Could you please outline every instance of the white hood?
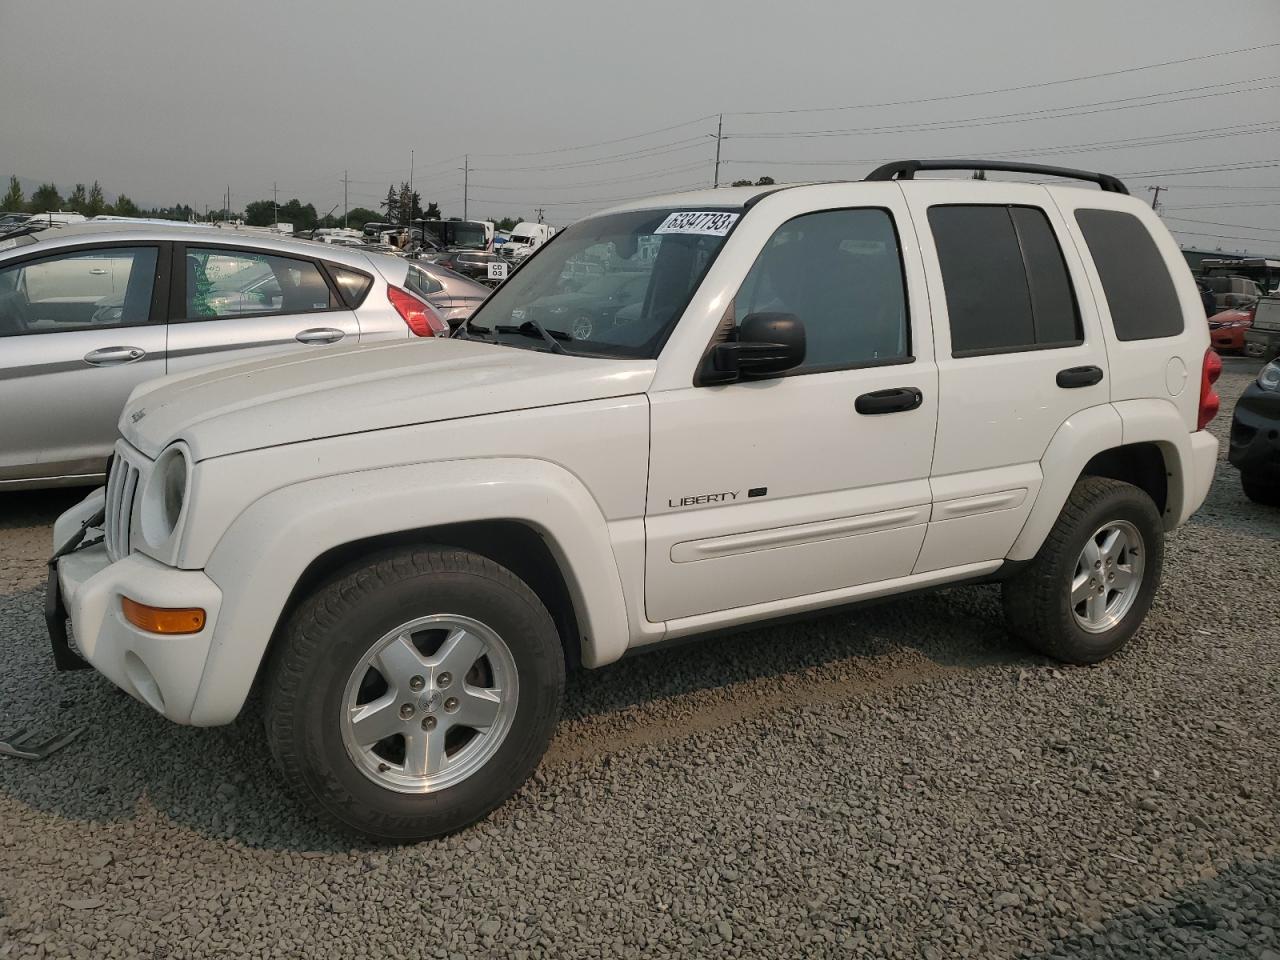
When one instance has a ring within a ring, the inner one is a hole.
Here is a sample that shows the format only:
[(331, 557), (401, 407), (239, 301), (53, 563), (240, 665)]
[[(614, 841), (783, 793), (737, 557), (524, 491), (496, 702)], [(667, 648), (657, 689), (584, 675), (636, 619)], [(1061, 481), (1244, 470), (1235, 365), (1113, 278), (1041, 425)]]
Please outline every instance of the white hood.
[(203, 370), (150, 382), (137, 389), (120, 416), (120, 431), (126, 440), (152, 458), (179, 437), (188, 443), (196, 460), (265, 447), (430, 422), (643, 393), (652, 381), (656, 361), (585, 358), (455, 339), (426, 339), (360, 346), (313, 349)]

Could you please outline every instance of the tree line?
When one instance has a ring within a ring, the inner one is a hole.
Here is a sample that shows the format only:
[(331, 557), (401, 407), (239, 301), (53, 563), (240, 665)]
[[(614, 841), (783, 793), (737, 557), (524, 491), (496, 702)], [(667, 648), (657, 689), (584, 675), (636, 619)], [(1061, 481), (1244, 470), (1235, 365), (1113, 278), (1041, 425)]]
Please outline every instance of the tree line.
[[(27, 198), (16, 176), (10, 176), (7, 194), (0, 201), (0, 212), (15, 213), (75, 212), (87, 217), (108, 215), (189, 221), (203, 219), (196, 209), (186, 204), (142, 209), (125, 194), (118, 195), (113, 203), (108, 203), (98, 180), (87, 186), (78, 182), (65, 198), (54, 183), (43, 183)], [(282, 203), (264, 199), (247, 202), (240, 216), (229, 210), (206, 211), (210, 218), (222, 220), (239, 219), (252, 226), (270, 226), (278, 222), (292, 224), (295, 230), (302, 231), (343, 226), (344, 218), (333, 213), (319, 216), (314, 205), (294, 198)], [(434, 200), (423, 207), (420, 193), (412, 189), (406, 180), (398, 186), (390, 184), (386, 196), (380, 204), (381, 212), (358, 206), (347, 211), (345, 225), (359, 230), (368, 222), (383, 222), (406, 226), (414, 219), (442, 219), (440, 207)], [(500, 229), (510, 229), (523, 218), (508, 217), (495, 221)]]

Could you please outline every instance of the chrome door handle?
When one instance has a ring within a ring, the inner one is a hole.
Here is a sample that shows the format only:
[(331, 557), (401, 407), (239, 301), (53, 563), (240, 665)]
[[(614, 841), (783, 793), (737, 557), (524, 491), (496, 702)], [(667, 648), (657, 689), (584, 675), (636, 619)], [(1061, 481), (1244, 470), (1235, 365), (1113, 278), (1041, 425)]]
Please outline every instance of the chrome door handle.
[(140, 348), (128, 346), (100, 348), (88, 353), (83, 358), (87, 363), (98, 366), (115, 365), (134, 362), (144, 357), (147, 353)]
[(102, 275), (106, 275), (108, 271), (104, 268), (91, 268), (89, 271), (90, 274), (95, 276)]
[(311, 328), (295, 334), (295, 338), (298, 342), (306, 344), (327, 344), (337, 342), (345, 337), (344, 331), (334, 328)]

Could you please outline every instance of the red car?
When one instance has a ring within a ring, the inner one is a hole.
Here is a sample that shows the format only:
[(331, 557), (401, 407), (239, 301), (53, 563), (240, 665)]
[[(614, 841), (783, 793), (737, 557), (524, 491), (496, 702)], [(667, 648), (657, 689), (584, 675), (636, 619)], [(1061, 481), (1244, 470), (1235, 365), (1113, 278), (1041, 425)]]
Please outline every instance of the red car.
[(1244, 352), (1244, 332), (1252, 326), (1256, 304), (1241, 308), (1230, 308), (1207, 318), (1213, 348), (1220, 352)]

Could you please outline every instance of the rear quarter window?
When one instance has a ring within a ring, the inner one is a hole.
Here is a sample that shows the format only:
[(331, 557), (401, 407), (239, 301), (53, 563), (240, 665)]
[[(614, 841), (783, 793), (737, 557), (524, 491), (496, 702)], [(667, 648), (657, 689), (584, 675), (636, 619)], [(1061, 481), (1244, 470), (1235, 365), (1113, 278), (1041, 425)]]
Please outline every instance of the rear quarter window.
[(1177, 336), (1183, 332), (1184, 320), (1180, 303), (1165, 261), (1148, 230), (1137, 217), (1124, 212), (1098, 209), (1078, 209), (1075, 216), (1099, 275), (1117, 339), (1123, 342)]

